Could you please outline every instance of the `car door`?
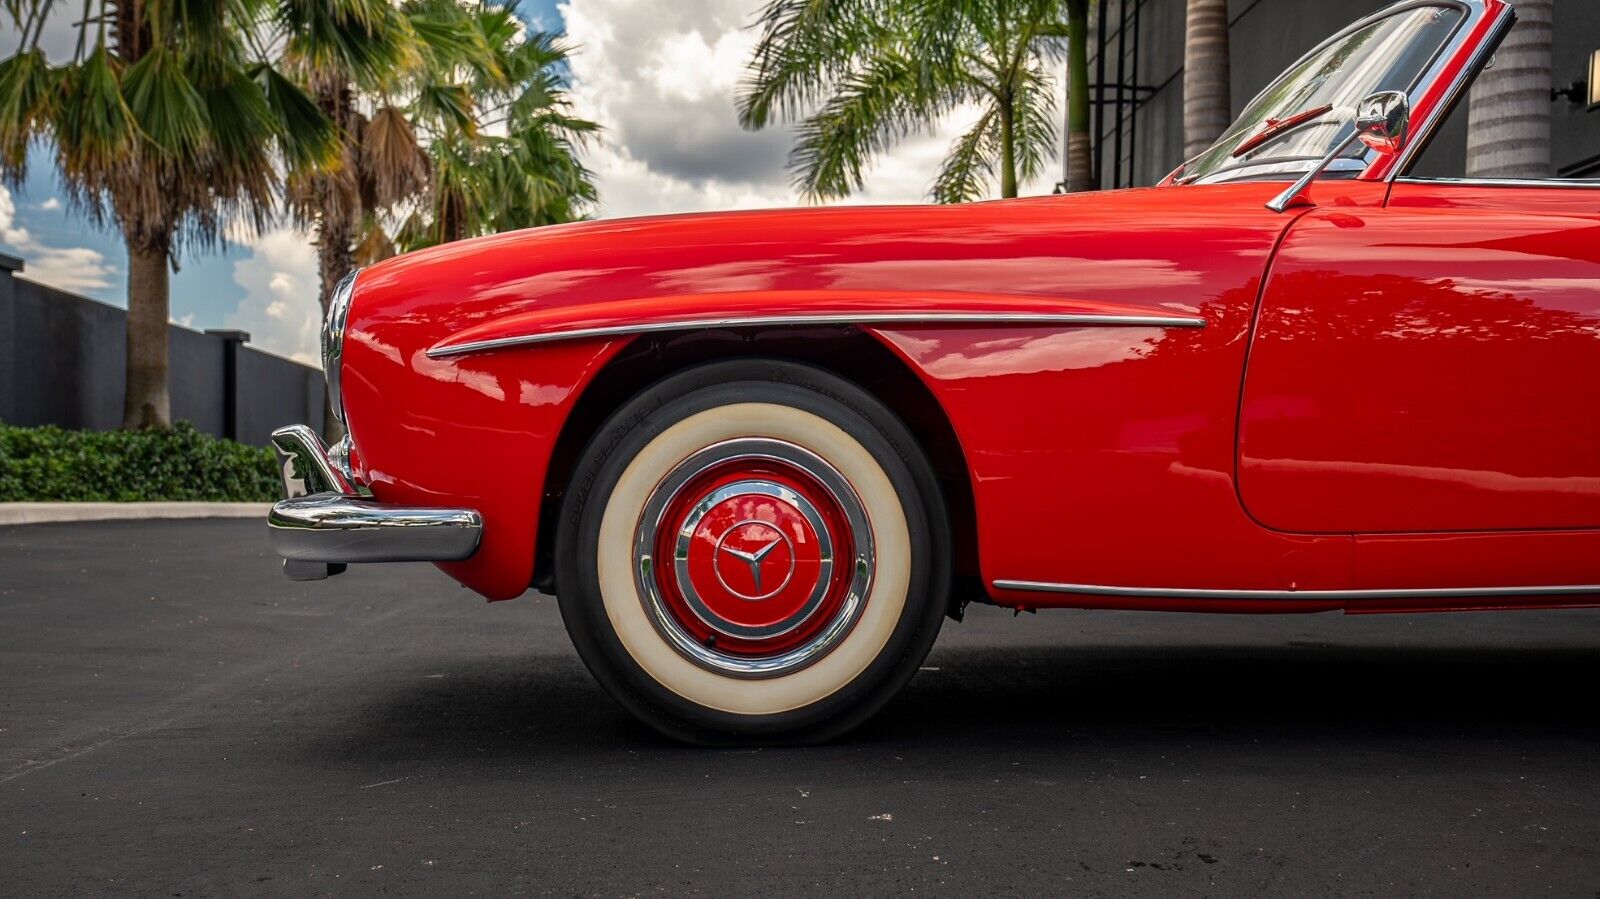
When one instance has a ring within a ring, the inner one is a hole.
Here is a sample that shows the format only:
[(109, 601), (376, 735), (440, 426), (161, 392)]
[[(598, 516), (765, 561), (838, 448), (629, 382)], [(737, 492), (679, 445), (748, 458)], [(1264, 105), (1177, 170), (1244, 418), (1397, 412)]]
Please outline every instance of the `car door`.
[(1382, 209), (1314, 209), (1296, 222), (1282, 244), (1261, 301), (1242, 392), (1237, 458), (1240, 499), (1261, 525), (1286, 532), (1356, 534), (1356, 584), (1369, 588), (1594, 583), (1600, 550), (1600, 185), (1556, 182), (1444, 182), (1400, 179)]

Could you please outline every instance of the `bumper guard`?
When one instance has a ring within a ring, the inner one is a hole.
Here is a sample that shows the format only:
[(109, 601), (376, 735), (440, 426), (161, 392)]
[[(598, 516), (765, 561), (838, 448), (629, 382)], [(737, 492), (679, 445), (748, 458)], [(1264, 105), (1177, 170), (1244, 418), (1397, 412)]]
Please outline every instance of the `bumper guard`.
[(285, 559), (285, 575), (296, 580), (318, 580), (343, 572), (351, 562), (457, 561), (472, 557), (480, 542), (483, 525), (481, 516), (476, 510), (401, 506), (380, 503), (358, 493), (347, 477), (331, 463), (326, 445), (316, 433), (302, 424), (277, 429), (271, 437), (280, 458), (285, 499), (274, 505), (267, 520), (273, 549)]

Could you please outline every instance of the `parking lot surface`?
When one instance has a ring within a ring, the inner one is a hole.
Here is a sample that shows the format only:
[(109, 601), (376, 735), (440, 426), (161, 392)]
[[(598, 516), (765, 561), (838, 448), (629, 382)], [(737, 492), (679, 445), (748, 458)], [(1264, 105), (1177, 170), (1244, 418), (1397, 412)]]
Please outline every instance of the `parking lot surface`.
[(237, 893), (834, 894), (848, 895), (1151, 894), (1596, 895), (1600, 887), (1600, 730), (1591, 684), (1600, 659), (1600, 612), (1261, 617), (971, 610), (965, 624), (948, 623), (926, 667), (887, 712), (841, 742), (817, 748), (714, 751), (677, 747), (632, 722), (593, 684), (568, 644), (553, 599), (539, 595), (488, 606), (428, 566), (370, 566), (318, 584), (284, 580), (257, 521), (192, 521), (0, 527), (0, 867), (9, 896), (102, 891), (187, 896)]

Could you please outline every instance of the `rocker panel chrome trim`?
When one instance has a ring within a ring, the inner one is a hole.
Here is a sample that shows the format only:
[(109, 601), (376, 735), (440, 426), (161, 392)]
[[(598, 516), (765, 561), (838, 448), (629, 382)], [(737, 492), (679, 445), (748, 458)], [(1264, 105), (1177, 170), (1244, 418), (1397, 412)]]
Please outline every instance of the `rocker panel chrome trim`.
[(846, 324), (857, 325), (919, 325), (978, 324), (996, 327), (1039, 325), (1064, 327), (1097, 326), (1179, 328), (1205, 327), (1205, 320), (1197, 317), (1052, 313), (964, 313), (865, 313), (855, 314), (722, 317), (633, 325), (608, 326), (510, 336), (454, 345), (437, 345), (427, 351), (426, 356), (434, 358), (559, 341), (677, 331), (740, 327), (761, 327)]
[(1168, 599), (1239, 600), (1362, 600), (1441, 598), (1475, 598), (1553, 596), (1600, 594), (1600, 585), (1527, 586), (1523, 587), (1433, 588), (1322, 590), (1287, 591), (1283, 590), (1246, 590), (1131, 587), (1010, 580), (996, 580), (991, 583), (996, 589), (1030, 592)]

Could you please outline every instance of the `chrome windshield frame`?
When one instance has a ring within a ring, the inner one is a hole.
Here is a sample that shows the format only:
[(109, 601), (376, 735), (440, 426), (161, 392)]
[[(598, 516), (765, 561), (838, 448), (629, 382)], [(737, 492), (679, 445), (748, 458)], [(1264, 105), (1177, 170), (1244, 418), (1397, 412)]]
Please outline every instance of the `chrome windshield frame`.
[[(1489, 10), (1484, 0), (1402, 0), (1359, 19), (1317, 44), (1285, 67), (1282, 73), (1243, 105), (1247, 110), (1311, 57), (1355, 33), (1387, 18), (1416, 9), (1433, 8), (1454, 8), (1465, 14), (1448, 39), (1435, 53), (1430, 63), (1405, 91), (1415, 105), (1423, 89), (1442, 78), (1451, 61), (1457, 57)], [(1480, 47), (1452, 84), (1445, 100), (1422, 120), (1413, 123), (1413, 138), (1388, 180), (1410, 165), (1419, 151), (1429, 142), (1461, 93), (1469, 86), (1503, 37), (1508, 25), (1484, 41), (1488, 54)], [(1295, 159), (1266, 159), (1240, 163), (1189, 181), (1182, 180), (1181, 168), (1178, 183), (1186, 185), (1213, 184), (1265, 179), (1273, 175), (1281, 175), (1288, 181), (1311, 170), (1321, 158), (1300, 157)], [(1368, 150), (1360, 156), (1342, 157), (1329, 167), (1330, 172), (1344, 174), (1354, 171), (1357, 179), (1361, 178), (1379, 158), (1375, 151)]]

